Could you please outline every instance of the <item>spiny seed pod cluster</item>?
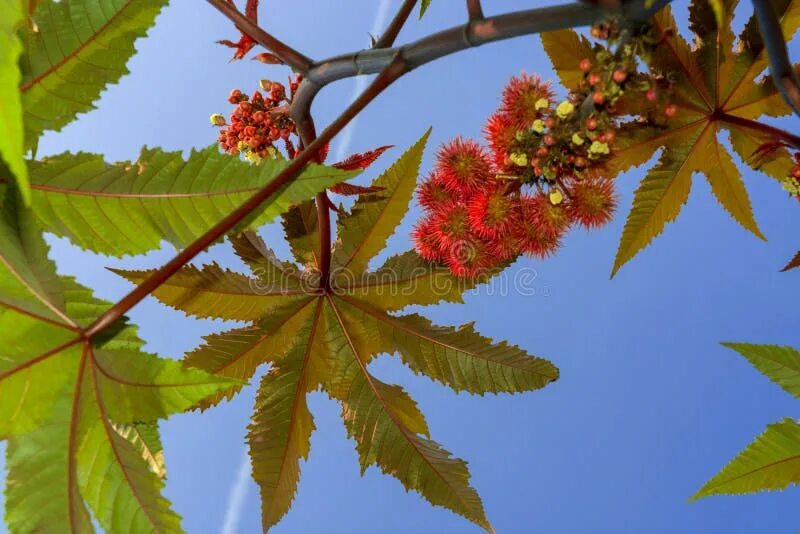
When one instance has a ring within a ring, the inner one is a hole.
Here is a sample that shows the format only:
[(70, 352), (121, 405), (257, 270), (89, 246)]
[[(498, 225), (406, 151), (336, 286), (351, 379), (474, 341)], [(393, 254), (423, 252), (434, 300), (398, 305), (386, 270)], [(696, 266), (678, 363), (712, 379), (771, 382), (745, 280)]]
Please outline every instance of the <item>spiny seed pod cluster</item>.
[(592, 27), (592, 35), (608, 42), (594, 45), (592, 57), (584, 57), (577, 66), (583, 74), (580, 83), (560, 102), (556, 100), (549, 84), (534, 76), (523, 75), (512, 79), (503, 93), (502, 106), (489, 120), (484, 130), (500, 171), (525, 183), (563, 192), (576, 182), (588, 177), (596, 179), (604, 174), (606, 162), (614, 156), (614, 144), (620, 119), (629, 115), (637, 115), (640, 122), (662, 124), (677, 113), (677, 107), (669, 102), (672, 89), (669, 77), (659, 73), (638, 71), (638, 67), (659, 45), (659, 39), (647, 27), (634, 35), (620, 32), (616, 24), (605, 24)]
[(418, 189), (418, 200), (427, 213), (412, 233), (418, 253), (427, 260), (445, 264), (458, 277), (474, 277), (510, 261), (523, 254), (541, 258), (547, 257), (558, 248), (562, 237), (573, 223), (591, 228), (604, 224), (611, 218), (616, 202), (612, 183), (606, 180), (588, 178), (578, 183), (567, 196), (560, 196), (554, 191), (523, 192), (519, 187), (520, 183), (499, 173), (493, 157), (479, 144), (474, 141), (456, 138), (438, 150), (436, 167)]
[(231, 91), (227, 101), (236, 106), (231, 113), (228, 122), (222, 114), (213, 114), (210, 118), (212, 125), (221, 127), (218, 140), (222, 149), (232, 155), (243, 154), (249, 161), (257, 163), (267, 156), (274, 157), (277, 153), (276, 143), (282, 141), (290, 159), (295, 156), (296, 150), (292, 137), (296, 132), (296, 126), (289, 114), (289, 106), (291, 99), (299, 84), (301, 78), (297, 77), (289, 82), (289, 94), (283, 84), (266, 80), (260, 81), (260, 87), (264, 94), (257, 90), (250, 96), (237, 89)]
[(457, 277), (473, 277), (523, 255), (544, 258), (557, 250), (564, 235), (571, 226), (578, 225), (590, 229), (602, 226), (610, 220), (617, 204), (613, 180), (606, 178), (606, 163), (613, 157), (617, 126), (624, 115), (636, 114), (641, 122), (659, 124), (674, 116), (678, 109), (668, 101), (672, 82), (661, 73), (639, 72), (638, 67), (661, 42), (649, 28), (643, 28), (635, 34), (619, 30), (615, 23), (593, 26), (592, 36), (607, 42), (593, 46), (593, 57), (583, 58), (577, 66), (583, 74), (581, 82), (562, 100), (558, 102), (550, 85), (536, 76), (524, 74), (512, 78), (504, 89), (500, 107), (488, 120), (484, 129), (488, 150), (476, 142), (458, 138), (443, 146), (438, 154), (436, 166), (418, 190), (419, 201), (426, 214), (414, 230), (413, 237), (418, 253), (427, 260), (446, 264)]

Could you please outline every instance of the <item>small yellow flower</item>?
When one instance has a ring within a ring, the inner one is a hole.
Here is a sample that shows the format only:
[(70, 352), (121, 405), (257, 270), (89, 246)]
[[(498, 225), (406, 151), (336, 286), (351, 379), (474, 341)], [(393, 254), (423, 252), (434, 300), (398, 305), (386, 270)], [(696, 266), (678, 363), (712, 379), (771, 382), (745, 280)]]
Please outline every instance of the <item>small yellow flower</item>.
[(243, 141), (239, 141), (239, 142), (237, 146), (237, 150), (240, 152), (244, 152), (248, 150), (249, 150), (249, 146), (245, 143)]
[(260, 164), (263, 158), (260, 157), (256, 152), (250, 151), (248, 150), (245, 154), (245, 159), (250, 162), (256, 165)]
[(533, 131), (539, 134), (543, 133), (545, 129), (545, 125), (544, 121), (540, 119), (535, 119), (532, 126)]
[(534, 106), (536, 111), (549, 107), (549, 101), (545, 98), (541, 98), (536, 101)]
[(516, 165), (520, 167), (525, 167), (528, 163), (528, 159), (526, 154), (522, 153), (512, 153), (509, 157), (510, 161)]
[(560, 205), (563, 201), (563, 193), (558, 189), (552, 189), (549, 193), (549, 198), (550, 202), (554, 205)]
[(611, 152), (607, 143), (602, 143), (596, 140), (592, 142), (588, 152), (592, 155), (607, 155)]
[(556, 108), (556, 113), (559, 118), (564, 119), (568, 117), (574, 112), (575, 106), (571, 102), (567, 101), (562, 101)]
[(580, 146), (584, 144), (584, 140), (582, 136), (580, 134), (576, 133), (574, 133), (571, 139), (573, 144), (577, 145), (575, 146)]
[(211, 124), (214, 126), (222, 126), (226, 125), (226, 120), (224, 116), (220, 114), (216, 113), (211, 115), (209, 119)]
[(800, 197), (800, 181), (792, 177), (789, 177), (783, 181), (782, 186), (783, 184), (783, 189), (787, 191), (790, 195)]

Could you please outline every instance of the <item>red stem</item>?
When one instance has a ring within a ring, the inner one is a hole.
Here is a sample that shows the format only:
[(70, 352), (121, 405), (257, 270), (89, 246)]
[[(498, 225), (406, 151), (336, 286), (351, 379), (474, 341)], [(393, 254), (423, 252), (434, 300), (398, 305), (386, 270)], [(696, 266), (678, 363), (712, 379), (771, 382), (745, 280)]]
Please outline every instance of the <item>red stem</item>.
[(470, 21), (483, 20), (484, 16), (481, 4), (481, 0), (466, 0), (468, 15)]
[(372, 47), (377, 49), (382, 48), (387, 48), (392, 46), (415, 6), (418, 0), (405, 0), (395, 16), (385, 31)]
[(721, 121), (762, 132), (771, 137), (775, 137), (796, 148), (800, 148), (800, 136), (791, 133), (776, 127), (771, 126), (760, 122), (728, 114), (723, 112), (718, 114), (713, 117)]
[(318, 217), (318, 223), (320, 239), (320, 257), (319, 261), (320, 277), (320, 289), (326, 292), (330, 289), (331, 245), (331, 226), (329, 202), (326, 192), (324, 191), (316, 195), (316, 205)]

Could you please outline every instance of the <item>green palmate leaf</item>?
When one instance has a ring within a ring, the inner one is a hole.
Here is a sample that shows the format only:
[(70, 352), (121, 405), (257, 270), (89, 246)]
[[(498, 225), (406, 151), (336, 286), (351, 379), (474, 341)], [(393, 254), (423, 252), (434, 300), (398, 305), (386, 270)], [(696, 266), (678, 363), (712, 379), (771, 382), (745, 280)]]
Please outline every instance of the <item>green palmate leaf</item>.
[(541, 388), (558, 378), (558, 369), (546, 360), (531, 357), (519, 348), (502, 343), (496, 344), (475, 332), (471, 325), (458, 328), (434, 326), (428, 319), (418, 315), (394, 316), (358, 300), (342, 296), (340, 307), (350, 313), (363, 328), (377, 332), (381, 339), (392, 341), (391, 347), (399, 353), (402, 360), (416, 373), (425, 375), (451, 387), (456, 391), (466, 390), (472, 393), (512, 393)]
[(319, 325), (320, 306), (318, 302), (302, 327), (298, 329), (292, 348), (283, 360), (274, 366), (263, 378), (257, 395), (254, 419), (249, 427), (248, 440), (253, 466), (253, 475), (260, 487), (262, 504), (262, 521), (265, 531), (278, 522), (290, 508), (300, 476), (299, 460), (308, 458), (310, 447), (310, 436), (314, 429), (313, 418), (307, 406), (306, 397), (317, 383), (310, 381), (307, 371), (311, 359), (312, 343)]
[(21, 75), (18, 65), (19, 57), (22, 52), (22, 46), (17, 36), (17, 28), (22, 24), (24, 11), (22, 0), (8, 0), (0, 4), (0, 162), (5, 161), (15, 179), (26, 202), (29, 198), (27, 170), (23, 157), (24, 134), (22, 114), (22, 107), (19, 89)]
[[(648, 162), (659, 149), (663, 151), (659, 161), (643, 180), (637, 192), (621, 239), (612, 274), (644, 248), (663, 230), (667, 223), (676, 219), (689, 194), (693, 171), (705, 175), (717, 200), (738, 223), (758, 237), (764, 239), (754, 219), (749, 197), (729, 151), (718, 141), (723, 129), (729, 132), (733, 149), (750, 165), (782, 181), (793, 163), (787, 150), (779, 148), (766, 157), (754, 157), (763, 144), (774, 140), (765, 135), (762, 125), (752, 120), (764, 115), (779, 116), (790, 112), (769, 76), (756, 83), (755, 78), (767, 67), (768, 61), (754, 17), (748, 22), (740, 40), (742, 45), (734, 47), (735, 37), (730, 27), (737, 0), (694, 0), (690, 7), (690, 28), (695, 34), (694, 46), (690, 45), (676, 30), (678, 26), (668, 6), (651, 18), (655, 29), (662, 34), (662, 42), (650, 57), (650, 66), (656, 71), (670, 75), (675, 81), (670, 97), (679, 112), (662, 127), (652, 127), (631, 123), (620, 128), (613, 157), (610, 162), (609, 174), (615, 174)], [(580, 59), (571, 50), (579, 46), (580, 38), (567, 32), (544, 38), (545, 47), (562, 78), (573, 73)], [(800, 0), (781, 0), (774, 3), (786, 37), (791, 38), (800, 23)]]
[(258, 278), (263, 287), (277, 287), (291, 290), (301, 288), (303, 281), (299, 278), (299, 273), (293, 263), (280, 261), (277, 257), (266, 245), (262, 238), (254, 232), (248, 231), (236, 236), (232, 236), (230, 239), (236, 253), (249, 267)]
[(766, 431), (762, 434), (734, 459), (719, 473), (705, 484), (692, 498), (693, 500), (716, 494), (741, 494), (769, 490), (780, 490), (800, 481), (800, 424), (791, 419), (786, 419), (778, 423), (769, 425)]
[(147, 464), (151, 471), (157, 475), (162, 479), (166, 477), (166, 468), (164, 458), (163, 445), (161, 440), (157, 422), (151, 422), (147, 423), (115, 424), (114, 428), (121, 436), (132, 444), (138, 451)]
[(671, 150), (663, 154), (657, 166), (645, 176), (635, 194), (633, 207), (626, 221), (616, 258), (612, 276), (640, 250), (644, 248), (658, 235), (662, 232), (665, 224), (674, 220), (687, 200), (690, 192), (692, 174), (699, 163), (706, 156), (690, 146), (688, 150), (677, 154)]
[(694, 138), (681, 138), (676, 145), (668, 144), (657, 166), (648, 172), (635, 193), (634, 204), (626, 222), (612, 274), (663, 231), (665, 225), (677, 217), (683, 204), (688, 200), (693, 172), (698, 171), (703, 172), (709, 181), (713, 193), (722, 206), (743, 226), (759, 237), (765, 239), (753, 217), (752, 208), (739, 171), (726, 150), (717, 142), (715, 129), (711, 124), (700, 130), (695, 130), (689, 133)]
[[(791, 419), (786, 419), (781, 422), (772, 425), (695, 494), (692, 500), (716, 494), (739, 494), (770, 490), (779, 490), (800, 482), (800, 424)], [(723, 343), (723, 345), (736, 351), (747, 359), (753, 366), (795, 397), (800, 397), (800, 351), (788, 346), (762, 345), (743, 343)]]
[(374, 196), (359, 197), (349, 214), (339, 218), (338, 225), (338, 240), (333, 253), (333, 261), (337, 268), (338, 276), (346, 276), (359, 275), (366, 271), (369, 261), (385, 247), (387, 241), (408, 210), (408, 206), (414, 191), (424, 149), (430, 134), (430, 129), (384, 173), (372, 182), (370, 186), (381, 187), (382, 191)]
[(431, 1), (432, 0), (421, 0), (420, 7), (420, 11), (419, 18), (421, 19), (425, 14), (430, 5)]
[[(199, 269), (190, 265), (175, 274), (168, 283), (159, 288), (159, 298), (174, 307), (198, 317), (230, 320), (253, 321), (288, 303), (303, 299), (307, 296), (302, 289), (285, 289), (278, 286), (264, 286), (259, 278), (246, 276), (224, 269), (212, 263)], [(152, 271), (127, 271), (111, 269), (116, 273), (137, 284), (149, 276)]]
[(62, 396), (54, 406), (49, 416), (37, 429), (9, 442), (6, 461), (7, 477), (5, 496), (6, 513), (4, 517), (10, 533), (46, 532), (58, 525), (63, 531), (78, 534), (94, 532), (90, 517), (77, 483), (75, 441), (70, 439), (71, 415), (71, 403), (68, 397)]
[(108, 308), (109, 304), (93, 298), (90, 291), (68, 278), (56, 276), (53, 264), (48, 260), (46, 246), (29, 211), (20, 208), (17, 194), (6, 190), (2, 204), (4, 218), (0, 222), (0, 386), (0, 439), (9, 439), (8, 455), (7, 520), (12, 533), (49, 531), (92, 532), (86, 503), (105, 532), (179, 532), (179, 518), (161, 496), (163, 466), (159, 467), (160, 446), (152, 428), (148, 430), (140, 421), (153, 421), (185, 410), (237, 382), (196, 370), (185, 370), (180, 363), (144, 353), (134, 328), (122, 323), (101, 339), (89, 341), (80, 336), (79, 328), (87, 326)]
[(32, 147), (43, 131), (59, 130), (74, 119), (77, 114), (89, 111), (107, 85), (115, 83), (127, 73), (126, 64), (135, 52), (135, 41), (145, 35), (167, 0), (73, 0), (69, 1), (41, 0), (33, 15), (33, 23), (21, 29), (19, 34), (26, 48), (20, 63), (22, 74), (21, 92), (24, 111), (26, 148)]
[(707, 0), (708, 3), (712, 10), (713, 10), (717, 26), (721, 27), (726, 22), (725, 17), (726, 10), (722, 0)]
[(580, 62), (584, 59), (594, 57), (593, 47), (585, 37), (572, 30), (568, 29), (541, 33), (541, 37), (544, 48), (550, 59), (562, 84), (569, 89), (575, 89), (584, 78), (584, 72), (580, 70)]
[(327, 330), (326, 338), (339, 370), (325, 386), (332, 395), (342, 402), (342, 414), (350, 437), (356, 440), (362, 472), (370, 465), (377, 465), (383, 472), (399, 479), (406, 489), (419, 491), (433, 504), (448, 508), (492, 532), (477, 492), (469, 484), (469, 473), (465, 462), (452, 457), (450, 453), (428, 438), (428, 427), (416, 404), (400, 387), (383, 383), (368, 372), (367, 364), (373, 355), (361, 352), (357, 342), (351, 338), (349, 328), (333, 301), (329, 301), (327, 323), (337, 325)]
[(793, 258), (782, 270), (783, 272), (800, 267), (800, 250)]
[[(201, 151), (193, 151), (186, 161), (179, 152), (168, 153), (157, 149), (144, 149), (136, 162), (106, 163), (101, 156), (90, 154), (64, 154), (31, 164), (32, 202), (41, 226), (47, 231), (67, 237), (79, 246), (104, 254), (116, 256), (142, 253), (159, 247), (163, 239), (180, 248), (193, 241), (280, 173), (288, 162), (266, 159), (261, 166), (252, 166), (228, 155), (221, 154), (215, 145)], [(306, 200), (326, 187), (353, 177), (355, 173), (311, 164), (294, 180), (279, 190), (248, 223), (254, 226), (271, 221), (291, 205)]]
[(785, 390), (796, 397), (800, 397), (800, 351), (788, 346), (764, 345), (741, 343), (723, 343), (723, 345), (736, 351), (747, 359), (757, 369), (779, 385)]
[(282, 215), (282, 225), (294, 257), (304, 266), (318, 266), (320, 241), (318, 230), (318, 218), (316, 203), (312, 200), (298, 204)]
[[(729, 77), (723, 79), (725, 88), (725, 107), (739, 116), (756, 119), (759, 115), (779, 116), (791, 113), (791, 109), (786, 105), (770, 77), (759, 80), (759, 75), (769, 66), (769, 58), (755, 17), (750, 17), (740, 37), (739, 53), (735, 58)], [(790, 41), (800, 27), (800, 3), (796, 0), (774, 0), (771, 4), (779, 19), (786, 41)]]
[[(394, 311), (402, 309), (411, 304), (422, 305), (435, 304), (442, 301), (463, 303), (462, 294), (487, 280), (497, 272), (489, 271), (473, 279), (456, 278), (448, 268), (438, 264), (433, 264), (423, 259), (413, 249), (391, 257), (378, 269), (350, 279), (344, 275), (337, 281), (345, 293), (357, 295), (359, 299), (372, 303), (387, 311)], [(428, 287), (428, 292), (417, 291), (420, 286)]]
[(13, 309), (60, 324), (72, 325), (72, 321), (67, 318), (62, 310), (64, 303), (61, 287), (53, 265), (47, 259), (48, 250), (30, 213), (19, 206), (17, 197), (9, 187), (6, 192), (0, 192), (0, 206), (3, 210), (0, 214), (0, 307)]
[[(206, 266), (201, 270), (189, 266), (153, 293), (161, 302), (194, 315), (216, 316), (252, 322), (250, 326), (206, 337), (206, 343), (188, 355), (185, 364), (228, 377), (248, 380), (262, 363), (272, 364), (261, 384), (249, 434), (254, 477), (261, 489), (264, 529), (274, 525), (288, 510), (296, 490), (300, 458), (307, 458), (313, 423), (304, 396), (320, 388), (342, 405), (342, 417), (359, 453), (362, 470), (373, 464), (434, 504), (443, 506), (490, 530), (478, 493), (470, 486), (467, 466), (429, 438), (429, 428), (413, 400), (400, 387), (382, 382), (368, 371), (367, 365), (381, 353), (398, 354), (411, 369), (458, 390), (477, 394), (537, 390), (558, 378), (558, 371), (552, 364), (505, 343), (496, 344), (475, 332), (471, 326), (459, 328), (437, 327), (419, 315), (398, 316), (392, 313), (406, 306), (461, 300), (461, 293), (481, 282), (460, 283), (447, 270), (425, 264), (413, 251), (391, 257), (375, 272), (363, 272), (371, 258), (378, 253), (400, 220), (410, 201), (425, 137), (377, 181), (385, 188), (381, 195), (359, 204), (343, 227), (332, 267), (333, 273), (357, 262), (359, 267), (354, 277), (333, 277), (329, 291), (319, 291), (319, 273), (311, 253), (316, 245), (305, 238), (317, 230), (301, 222), (299, 209), (284, 220), (297, 262), (309, 268), (289, 274), (297, 294), (272, 294), (287, 275), (287, 264), (277, 260), (261, 241), (251, 235), (232, 238), (234, 251), (252, 268), (262, 271), (256, 279)], [(135, 283), (149, 273), (121, 273)], [(226, 397), (220, 394), (204, 402), (211, 404)], [(305, 221), (311, 221), (312, 209), (305, 209)], [(353, 228), (370, 228), (364, 236)], [(269, 299), (283, 298), (279, 307)]]

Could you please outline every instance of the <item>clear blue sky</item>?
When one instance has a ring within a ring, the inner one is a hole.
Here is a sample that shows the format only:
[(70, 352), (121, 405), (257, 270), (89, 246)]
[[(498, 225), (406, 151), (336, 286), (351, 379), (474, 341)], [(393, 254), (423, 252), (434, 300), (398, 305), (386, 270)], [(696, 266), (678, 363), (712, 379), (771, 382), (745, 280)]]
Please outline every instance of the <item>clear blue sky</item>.
[[(772, 421), (800, 414), (800, 405), (718, 342), (727, 340), (800, 345), (800, 271), (780, 275), (777, 270), (799, 247), (800, 208), (771, 179), (747, 170), (745, 176), (759, 223), (770, 242), (763, 243), (737, 226), (715, 202), (704, 179), (697, 177), (690, 200), (676, 224), (611, 281), (609, 274), (624, 218), (642, 171), (637, 169), (620, 178), (621, 212), (614, 222), (599, 232), (572, 231), (558, 256), (545, 262), (522, 259), (507, 272), (510, 277), (521, 268), (536, 269), (535, 295), (469, 295), (466, 304), (426, 307), (421, 312), (444, 325), (475, 320), (481, 333), (520, 345), (532, 353), (548, 357), (561, 368), (561, 380), (542, 391), (523, 395), (475, 397), (454, 393), (403, 368), (396, 359), (381, 359), (373, 368), (382, 379), (402, 383), (421, 404), (436, 440), (470, 463), (473, 479), (498, 533), (790, 533), (800, 529), (797, 489), (778, 494), (711, 498), (689, 505), (687, 497)], [(135, 158), (142, 144), (184, 150), (213, 143), (215, 131), (208, 126), (208, 114), (229, 111), (224, 97), (234, 86), (251, 92), (262, 77), (286, 77), (282, 70), (247, 61), (229, 64), (230, 51), (212, 44), (215, 39), (236, 37), (233, 29), (206, 2), (182, 0), (167, 8), (129, 66), (132, 73), (105, 93), (96, 111), (41, 143), (42, 155), (71, 150), (102, 152), (111, 160)], [(475, 534), (479, 529), (445, 510), (433, 507), (372, 467), (361, 479), (353, 443), (346, 440), (337, 405), (318, 394), (310, 402), (317, 424), (295, 505), (274, 533), (375, 533), (437, 532)], [(446, 58), (403, 79), (365, 112), (353, 133), (352, 151), (388, 144), (408, 146), (432, 124), (431, 148), (459, 133), (477, 137), (507, 78), (523, 69), (553, 76), (537, 37), (527, 37)], [(169, 474), (167, 492), (191, 534), (221, 533), (231, 490), (237, 478), (253, 396), (252, 388), (233, 401), (207, 413), (177, 416), (163, 425)], [(378, 0), (316, 1), (264, 1), (263, 24), (314, 58), (363, 47), (378, 10)], [(189, 319), (149, 299), (130, 313), (153, 352), (177, 358), (200, 342), (200, 336), (231, 325)], [(119, 261), (81, 252), (62, 240), (52, 240), (60, 270), (95, 288), (100, 296), (114, 300), (130, 288), (103, 266), (156, 267), (175, 252), (168, 247), (147, 256)], [(408, 40), (461, 21), (462, 1), (435, 0), (423, 22), (411, 21), (400, 40)], [(319, 125), (327, 123), (351, 96), (352, 80), (324, 90), (314, 109)], [(259, 507), (256, 486), (246, 484), (236, 533), (259, 532)], [(406, 250), (409, 228), (420, 213), (414, 208), (386, 252)], [(540, 2), (486, 0), (487, 12), (529, 7)], [(217, 246), (206, 256), (243, 269), (226, 246)], [(280, 253), (287, 250), (273, 226), (263, 234)], [(433, 150), (429, 149), (424, 164), (429, 169)], [(795, 119), (782, 124), (800, 130)], [(793, 57), (800, 58), (800, 47), (792, 46)], [(386, 155), (384, 165), (401, 150)]]

